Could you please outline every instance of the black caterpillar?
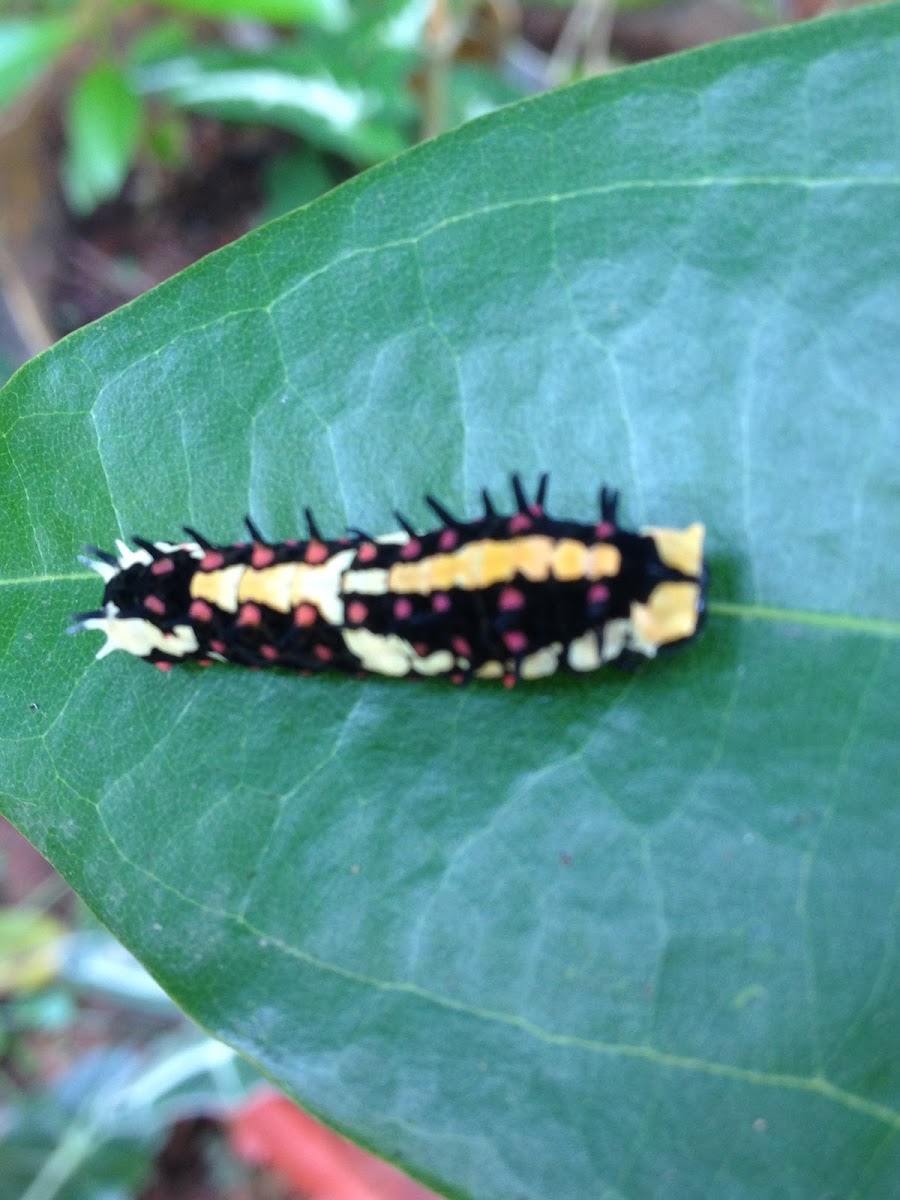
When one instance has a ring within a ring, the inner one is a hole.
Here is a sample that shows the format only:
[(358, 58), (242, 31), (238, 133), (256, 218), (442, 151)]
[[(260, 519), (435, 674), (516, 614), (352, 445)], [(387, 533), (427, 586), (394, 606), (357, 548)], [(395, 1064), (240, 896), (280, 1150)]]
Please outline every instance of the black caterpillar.
[(649, 527), (636, 534), (617, 526), (618, 493), (604, 487), (599, 495), (600, 521), (585, 523), (548, 517), (544, 508), (549, 476), (544, 474), (533, 501), (526, 497), (519, 476), (512, 479), (517, 508), (510, 516), (498, 513), (485, 489), (483, 515), (469, 522), (458, 519), (430, 495), (425, 500), (441, 522), (437, 530), (421, 534), (397, 513), (401, 531), (375, 538), (355, 529), (340, 539), (326, 540), (307, 509), (308, 539), (269, 543), (248, 517), (249, 542), (218, 547), (186, 526), (187, 542), (117, 542), (118, 557), (90, 547), (80, 560), (104, 578), (102, 608), (76, 616), (71, 631), (102, 630), (108, 637), (97, 658), (121, 648), (167, 671), (174, 663), (225, 661), (255, 667), (277, 666), (307, 672), (329, 669), (390, 675), (445, 676), (460, 684), (472, 677), (502, 679), (506, 685), (551, 674), (561, 667), (581, 672), (634, 656), (654, 657), (658, 650), (693, 638), (704, 615), (707, 576), (703, 558), (704, 527), (699, 523), (682, 530)]

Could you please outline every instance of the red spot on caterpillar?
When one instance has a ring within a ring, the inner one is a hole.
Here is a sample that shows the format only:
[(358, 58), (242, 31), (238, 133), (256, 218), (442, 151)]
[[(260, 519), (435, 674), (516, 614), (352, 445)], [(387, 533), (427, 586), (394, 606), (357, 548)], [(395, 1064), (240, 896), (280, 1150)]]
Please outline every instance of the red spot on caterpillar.
[(173, 663), (169, 661), (158, 661), (154, 663), (154, 664), (157, 669), (164, 672), (171, 670)]
[(354, 624), (361, 624), (367, 619), (369, 610), (367, 606), (361, 601), (352, 601), (347, 607), (347, 617), (350, 622)]
[(412, 538), (400, 547), (399, 556), (405, 560), (411, 560), (416, 558), (422, 553), (422, 544), (417, 538)]
[(323, 563), (329, 558), (329, 552), (327, 547), (324, 543), (316, 541), (312, 541), (308, 543), (305, 553), (305, 561), (312, 565), (318, 565)]
[(226, 644), (220, 640), (213, 640), (209, 642), (210, 650), (218, 654), (223, 655), (226, 653), (227, 649)]
[(308, 627), (314, 625), (318, 618), (318, 611), (312, 604), (303, 602), (295, 609), (293, 620), (295, 625), (301, 627)]
[(213, 660), (211, 659), (206, 658), (198, 660), (198, 665), (201, 667), (209, 667), (213, 665)]
[(610, 522), (604, 521), (597, 524), (594, 531), (597, 540), (602, 541), (608, 540), (615, 532), (615, 526)]
[(505, 689), (510, 689), (515, 687), (517, 680), (516, 675), (511, 672), (504, 674), (502, 682)]
[(373, 542), (363, 542), (359, 547), (357, 551), (357, 559), (359, 563), (367, 564), (375, 560), (378, 554), (378, 548)]
[(451, 646), (455, 653), (459, 656), (470, 660), (472, 656), (472, 648), (470, 642), (465, 637), (459, 636), (451, 638)]
[(421, 641), (413, 643), (413, 648), (417, 656), (421, 658), (427, 657), (431, 652), (431, 647), (426, 643)]
[(279, 652), (276, 647), (268, 644), (266, 644), (260, 647), (260, 655), (271, 663), (277, 660), (279, 656)]
[(393, 610), (395, 619), (402, 621), (409, 619), (412, 615), (413, 611), (413, 606), (411, 601), (406, 597), (400, 597), (395, 601)]
[(508, 526), (509, 533), (515, 535), (526, 531), (530, 529), (532, 525), (531, 517), (524, 513), (516, 513), (509, 519)]
[(314, 647), (314, 654), (321, 662), (326, 663), (331, 662), (334, 656), (334, 652), (330, 647), (320, 644), (319, 644)]
[(508, 650), (514, 654), (519, 654), (524, 652), (527, 648), (528, 644), (528, 640), (526, 636), (523, 632), (516, 630), (509, 630), (502, 635), (502, 639)]
[(533, 518), (540, 519), (545, 515), (543, 507), (537, 504), (529, 506), (529, 512)]
[(170, 557), (153, 561), (151, 564), (150, 569), (151, 574), (158, 576), (169, 574), (175, 570), (175, 563)]
[(200, 563), (200, 570), (205, 571), (214, 571), (219, 569), (224, 566), (225, 558), (221, 551), (215, 550), (210, 550), (205, 552)]
[(446, 529), (441, 532), (438, 540), (439, 546), (442, 550), (447, 551), (455, 549), (459, 542), (459, 535), (457, 531), (453, 529)]
[(203, 622), (207, 622), (211, 620), (214, 614), (212, 607), (205, 601), (200, 599), (196, 599), (191, 602), (188, 611), (189, 616), (194, 620)]
[(603, 604), (608, 600), (610, 595), (609, 589), (604, 583), (595, 583), (590, 588), (588, 592), (588, 603), (592, 606), (599, 606)]
[(237, 622), (240, 626), (255, 627), (259, 626), (262, 620), (262, 611), (260, 607), (252, 602), (241, 605), (238, 613)]
[(251, 565), (256, 569), (262, 569), (271, 565), (275, 558), (275, 551), (272, 547), (258, 544), (254, 544), (251, 556)]
[(145, 597), (144, 602), (144, 606), (150, 611), (160, 616), (164, 614), (166, 610), (166, 606), (162, 598), (154, 594), (150, 594)]
[(502, 589), (498, 597), (498, 609), (501, 611), (514, 611), (523, 608), (526, 603), (526, 599), (522, 591), (512, 586), (507, 586)]
[(451, 599), (446, 593), (438, 592), (433, 595), (432, 600), (432, 607), (435, 612), (444, 613), (448, 612), (452, 606)]

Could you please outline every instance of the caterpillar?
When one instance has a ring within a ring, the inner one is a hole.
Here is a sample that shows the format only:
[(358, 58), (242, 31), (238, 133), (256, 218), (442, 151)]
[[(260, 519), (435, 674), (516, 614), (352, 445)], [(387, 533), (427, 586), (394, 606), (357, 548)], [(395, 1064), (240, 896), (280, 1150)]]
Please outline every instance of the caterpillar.
[(308, 538), (271, 543), (247, 517), (250, 542), (217, 546), (186, 526), (186, 542), (152, 542), (134, 537), (135, 550), (118, 540), (116, 556), (89, 546), (78, 560), (102, 576), (105, 586), (101, 608), (74, 616), (70, 631), (99, 630), (108, 637), (96, 658), (121, 649), (167, 671), (175, 663), (224, 661), (258, 668), (276, 666), (308, 673), (327, 669), (392, 676), (442, 676), (461, 684), (473, 677), (502, 679), (505, 685), (551, 675), (560, 667), (582, 673), (612, 662), (627, 663), (692, 639), (704, 616), (707, 576), (703, 555), (704, 525), (696, 523), (682, 530), (651, 527), (635, 533), (618, 527), (618, 492), (604, 486), (599, 493), (599, 520), (586, 523), (549, 517), (544, 509), (549, 479), (545, 473), (530, 501), (517, 474), (511, 478), (517, 508), (509, 516), (497, 512), (486, 488), (482, 493), (483, 514), (470, 521), (458, 519), (431, 495), (424, 498), (440, 523), (437, 529), (421, 534), (398, 512), (399, 531), (374, 538), (358, 528), (329, 541), (307, 508)]

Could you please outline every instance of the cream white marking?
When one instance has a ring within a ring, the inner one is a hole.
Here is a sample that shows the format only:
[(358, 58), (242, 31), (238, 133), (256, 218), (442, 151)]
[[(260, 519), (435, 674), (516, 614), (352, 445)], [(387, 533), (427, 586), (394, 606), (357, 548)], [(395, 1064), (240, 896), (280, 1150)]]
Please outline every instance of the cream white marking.
[(505, 672), (505, 668), (503, 664), (498, 661), (488, 661), (476, 670), (475, 674), (477, 678), (490, 679), (501, 678)]
[(101, 576), (105, 584), (120, 573), (120, 569), (118, 565), (111, 564), (98, 560), (93, 559), (86, 555), (77, 555), (78, 561)]
[(686, 528), (677, 530), (661, 527), (644, 527), (639, 531), (642, 535), (652, 537), (661, 560), (667, 565), (691, 577), (699, 577), (703, 564), (703, 544), (705, 536), (705, 526), (698, 522)]
[(305, 602), (314, 605), (326, 620), (335, 624), (342, 624), (344, 619), (343, 599), (338, 591), (342, 574), (355, 555), (354, 549), (348, 549), (333, 556), (323, 564), (285, 563), (257, 570), (246, 564), (236, 564), (207, 573), (199, 572), (191, 580), (191, 596), (206, 601), (232, 614), (244, 603), (262, 603), (285, 613)]
[(240, 563), (211, 572), (198, 572), (192, 577), (190, 591), (192, 598), (207, 601), (226, 612), (233, 613), (237, 611), (240, 582), (246, 567)]
[(292, 589), (298, 581), (298, 572), (301, 568), (300, 564), (289, 562), (266, 567), (258, 570), (249, 568), (242, 574), (237, 596), (239, 603), (258, 602), (285, 614), (290, 611), (292, 604)]
[[(631, 650), (649, 658), (655, 657), (658, 649), (656, 644), (641, 637), (629, 618), (619, 618), (605, 622), (602, 629), (602, 648), (600, 652), (600, 661), (594, 665), (598, 665), (615, 660), (626, 650)], [(585, 670), (593, 669), (593, 667), (575, 668)]]
[(344, 606), (341, 594), (341, 578), (357, 553), (353, 547), (332, 556), (328, 561), (319, 566), (307, 566), (300, 582), (302, 596), (294, 591), (291, 598), (294, 607), (305, 601), (316, 606), (326, 621), (336, 625), (342, 625), (344, 621)]
[(454, 656), (450, 650), (437, 650), (424, 657), (418, 656), (410, 646), (412, 655), (411, 668), (417, 673), (428, 676), (440, 674), (452, 670), (456, 664)]
[[(659, 647), (658, 643), (643, 637), (636, 626), (633, 617), (628, 623), (628, 637), (627, 642), (628, 648), (649, 658), (656, 657)], [(632, 614), (634, 615), (635, 609), (645, 607), (632, 604)]]
[(453, 654), (448, 650), (436, 650), (424, 657), (417, 655), (412, 645), (397, 635), (378, 635), (364, 629), (348, 629), (343, 632), (343, 637), (348, 649), (359, 658), (363, 668), (377, 673), (394, 676), (405, 675), (411, 671), (426, 676), (441, 674), (452, 669), (455, 662)]
[(555, 642), (550, 645), (528, 655), (522, 660), (520, 671), (521, 679), (536, 679), (550, 676), (557, 670), (562, 646), (561, 642)]
[(629, 643), (630, 623), (625, 617), (606, 621), (602, 629), (602, 646), (599, 662), (607, 662), (613, 660), (619, 656)]
[[(570, 642), (567, 651), (567, 661), (570, 668), (579, 672), (591, 671), (599, 667), (603, 660), (597, 634), (594, 630), (590, 630), (579, 637)], [(606, 628), (614, 622), (607, 622)]]
[[(340, 590), (343, 595), (354, 594), (379, 596), (387, 593), (389, 584), (389, 573), (387, 569), (374, 567), (368, 568), (362, 565), (353, 570), (346, 570), (340, 583)], [(371, 539), (374, 544), (399, 546), (407, 543), (410, 539), (406, 531), (397, 531)], [(355, 558), (358, 551), (358, 546), (352, 549), (352, 557)]]
[[(143, 548), (133, 549), (120, 539), (116, 539), (116, 546), (119, 557), (119, 568), (124, 571), (137, 564), (148, 566), (153, 562), (153, 556)], [(170, 543), (162, 541), (153, 544), (163, 554), (169, 554), (178, 550), (185, 550), (194, 558), (202, 558), (204, 553), (197, 543)]]
[(199, 644), (193, 629), (187, 625), (176, 625), (171, 632), (163, 632), (150, 622), (140, 618), (121, 618), (117, 615), (119, 611), (111, 602), (105, 606), (105, 616), (89, 618), (79, 628), (87, 630), (101, 630), (108, 639), (95, 656), (98, 660), (119, 649), (139, 657), (146, 657), (155, 649), (176, 657), (184, 657), (197, 651)]
[(403, 676), (409, 672), (414, 653), (410, 645), (395, 634), (385, 635), (377, 635), (367, 629), (344, 629), (342, 635), (347, 648), (359, 659), (363, 669), (390, 676)]
[[(116, 539), (116, 545), (119, 556), (117, 565), (111, 564), (83, 555), (78, 555), (78, 561), (98, 573), (106, 584), (119, 573), (137, 564), (148, 566), (153, 560), (149, 552), (141, 548), (133, 550), (120, 539)], [(178, 551), (186, 551), (193, 559), (200, 560), (204, 557), (204, 550), (195, 542), (176, 543), (158, 542), (153, 544), (165, 555)]]
[(118, 554), (120, 569), (124, 571), (137, 564), (148, 566), (152, 561), (152, 557), (148, 551), (142, 548), (133, 549), (120, 539), (116, 539), (115, 543)]
[(342, 594), (383, 595), (388, 591), (388, 570), (380, 568), (348, 570), (343, 577), (341, 584)]

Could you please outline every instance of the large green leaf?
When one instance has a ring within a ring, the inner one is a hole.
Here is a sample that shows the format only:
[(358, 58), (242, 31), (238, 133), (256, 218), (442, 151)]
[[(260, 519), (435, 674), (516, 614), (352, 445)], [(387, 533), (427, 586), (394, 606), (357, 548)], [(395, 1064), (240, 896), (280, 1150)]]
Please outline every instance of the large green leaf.
[[(507, 109), (411, 153), (245, 239), (32, 362), (3, 392), (2, 773), (5, 809), (194, 1017), (250, 1056), (317, 1113), (455, 1196), (490, 1198), (888, 1197), (900, 1176), (897, 915), (898, 486), (898, 166), (896, 94), (900, 9), (890, 5), (637, 68)], [(226, 668), (161, 674), (121, 654), (95, 664), (96, 638), (61, 636), (67, 612), (94, 606), (100, 588), (74, 561), (79, 545), (133, 532), (170, 537), (185, 519), (218, 539), (237, 538), (247, 509), (272, 537), (297, 532), (307, 502), (324, 525), (389, 529), (395, 504), (424, 521), (424, 488), (471, 512), (482, 483), (499, 490), (511, 468), (553, 471), (557, 513), (588, 514), (600, 479), (622, 486), (630, 521), (708, 522), (715, 605), (702, 641), (632, 677), (610, 672), (516, 688), (285, 676)]]

